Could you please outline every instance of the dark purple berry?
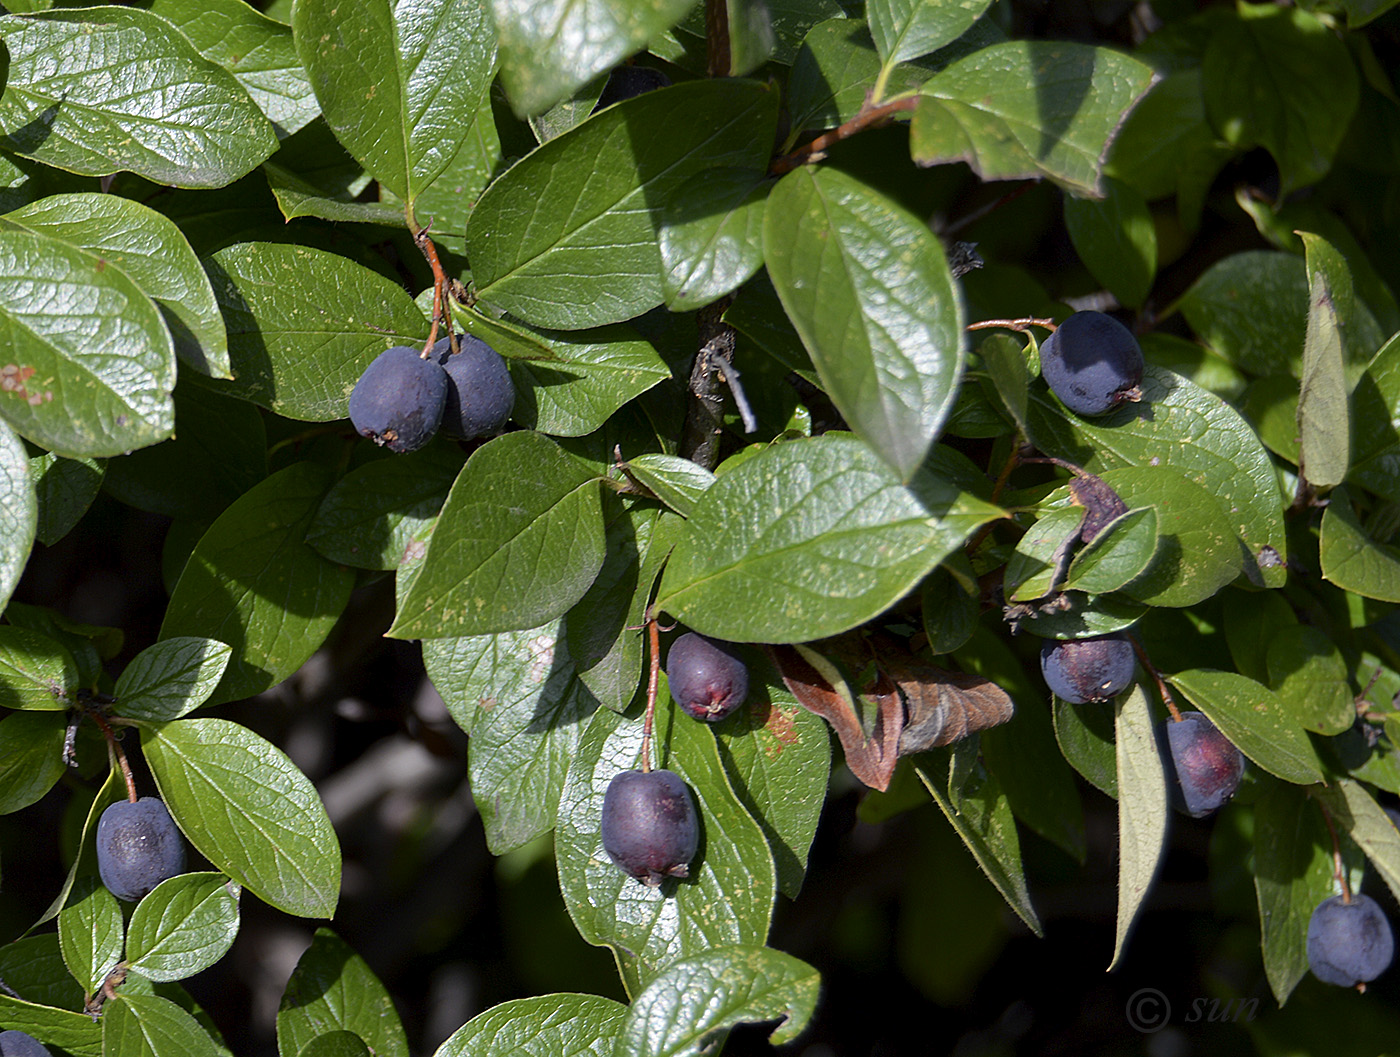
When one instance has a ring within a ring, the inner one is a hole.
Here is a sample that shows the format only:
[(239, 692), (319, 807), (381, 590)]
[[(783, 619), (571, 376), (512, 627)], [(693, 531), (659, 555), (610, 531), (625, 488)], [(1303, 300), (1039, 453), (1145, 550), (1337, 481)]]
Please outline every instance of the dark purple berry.
[(601, 834), (604, 848), (615, 865), (626, 874), (652, 886), (660, 885), (665, 878), (685, 878), (698, 846), (698, 823), (689, 791), (679, 776), (670, 770), (654, 770), (649, 772), (623, 771), (611, 780), (605, 794), (601, 820)]
[(459, 352), (451, 354), (449, 338), (440, 339), (433, 347), (432, 355), (445, 371), (448, 381), (446, 400), (442, 416), (442, 430), (449, 436), (464, 440), (495, 435), (504, 428), (513, 410), (516, 394), (506, 361), (484, 341), (471, 335), (459, 335)]
[(1169, 793), (1176, 809), (1200, 819), (1214, 812), (1233, 796), (1240, 784), (1246, 763), (1243, 754), (1219, 731), (1208, 717), (1199, 712), (1189, 711), (1181, 714), (1180, 721), (1168, 720), (1162, 726), (1167, 748), (1166, 764)]
[(50, 1051), (37, 1040), (24, 1032), (13, 1029), (0, 1031), (0, 1057), (51, 1057)]
[(96, 836), (97, 860), (101, 881), (115, 897), (127, 901), (138, 901), (163, 881), (185, 871), (185, 849), (181, 836), (163, 802), (156, 797), (142, 797), (137, 802), (120, 801), (109, 806), (101, 816)]
[(737, 655), (732, 644), (709, 638), (693, 632), (687, 632), (676, 639), (668, 650), (666, 671), (671, 695), (686, 713), (694, 718), (712, 722), (723, 719), (742, 704), (748, 693), (748, 674), (746, 665)]
[(1107, 413), (1125, 401), (1135, 401), (1141, 398), (1139, 387), (1145, 363), (1140, 347), (1130, 331), (1115, 319), (1098, 311), (1077, 312), (1062, 323), (1040, 347), (1041, 374), (1055, 395), (1071, 410), (1083, 416), (1095, 416)]
[(1376, 901), (1363, 894), (1355, 894), (1348, 904), (1341, 895), (1330, 897), (1316, 907), (1309, 921), (1306, 944), (1307, 956), (1312, 972), (1323, 982), (1344, 987), (1355, 987), (1375, 979), (1388, 967), (1393, 957), (1394, 945), (1390, 924)]
[(418, 349), (396, 345), (380, 354), (364, 371), (349, 399), (348, 414), (358, 433), (398, 453), (414, 451), (424, 446), (439, 428), (447, 396), (448, 380), (443, 368), (431, 359), (423, 359)]
[(1043, 643), (1040, 656), (1041, 669), (1047, 684), (1056, 695), (1069, 703), (1078, 704), (1111, 700), (1132, 683), (1134, 676), (1134, 654), (1131, 642), (1120, 632), (1106, 635), (1072, 640), (1047, 640)]

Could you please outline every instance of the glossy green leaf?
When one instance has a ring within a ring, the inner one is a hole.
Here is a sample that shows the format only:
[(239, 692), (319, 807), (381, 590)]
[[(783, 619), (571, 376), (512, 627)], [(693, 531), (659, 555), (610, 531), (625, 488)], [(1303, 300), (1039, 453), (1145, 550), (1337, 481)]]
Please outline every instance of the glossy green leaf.
[(1119, 824), (1118, 902), (1115, 947), (1109, 968), (1110, 972), (1122, 959), (1131, 929), (1146, 900), (1159, 869), (1165, 845), (1169, 809), (1165, 771), (1145, 692), (1140, 685), (1115, 700), (1116, 785), (1118, 790)]
[(652, 888), (622, 873), (603, 852), (599, 827), (602, 801), (608, 784), (617, 773), (638, 767), (642, 728), (641, 718), (625, 719), (608, 710), (598, 710), (585, 730), (561, 794), (555, 840), (560, 886), (575, 925), (586, 941), (613, 947), (626, 988), (634, 995), (670, 963), (727, 944), (761, 945), (767, 937), (775, 890), (774, 863), (762, 830), (737, 799), (726, 776), (709, 727), (672, 712), (659, 720), (655, 763), (676, 772), (688, 784), (700, 820), (702, 853), (690, 864), (689, 879)]
[(27, 564), (36, 534), (39, 520), (38, 501), (29, 458), (25, 445), (10, 427), (0, 420), (0, 607), (8, 602)]
[(0, 325), (7, 336), (8, 351), (0, 368), (0, 413), (18, 432), (62, 456), (114, 455), (164, 439), (174, 427), (171, 393), (175, 383), (175, 355), (170, 334), (157, 308), (131, 278), (96, 254), (44, 233), (0, 229)]
[(666, 307), (676, 312), (701, 308), (736, 289), (755, 274), (763, 262), (762, 230), (766, 199), (773, 185), (761, 170), (725, 169), (698, 174), (676, 189), (661, 213), (658, 244), (662, 262), (662, 284)]
[(1265, 770), (1286, 781), (1304, 785), (1323, 780), (1316, 753), (1298, 717), (1271, 689), (1235, 673), (1202, 669), (1193, 669), (1166, 676), (1168, 682), (1179, 691), (1198, 709), (1247, 757)]
[(823, 388), (852, 429), (907, 481), (914, 475), (943, 426), (957, 390), (965, 354), (961, 306), (941, 246), (926, 224), (852, 177), (834, 169), (799, 169), (784, 177), (770, 195), (764, 221), (764, 253), (773, 283), (820, 376)]
[(223, 719), (188, 718), (143, 728), (142, 748), (163, 798), (184, 835), (211, 863), (263, 900), (287, 913), (307, 917), (331, 917), (339, 898), (341, 849), (315, 788), (282, 751), (244, 727)]
[(593, 0), (579, 5), (561, 0), (489, 0), (499, 37), (502, 81), (518, 114), (540, 113), (622, 59), (642, 48), (650, 38), (669, 28), (691, 8), (691, 0), (648, 0), (639, 3), (626, 0)]
[(138, 904), (132, 915), (127, 934), (126, 958), (132, 969), (148, 979), (159, 982), (184, 979), (216, 963), (227, 953), (237, 935), (239, 924), (239, 909), (236, 891), (230, 891), (230, 881), (222, 873), (186, 873), (162, 882)]
[(98, 493), (103, 481), (105, 464), (89, 458), (69, 459), (48, 452), (30, 459), (30, 468), (37, 504), (36, 538), (48, 547), (62, 539), (81, 519)]
[(256, 695), (294, 672), (320, 646), (347, 603), (354, 578), (350, 570), (326, 561), (303, 541), (329, 483), (326, 472), (312, 462), (298, 462), (251, 489), (220, 516), (199, 541), (174, 588), (161, 629), (161, 639), (193, 635), (226, 643), (233, 649), (229, 664), (209, 704)]
[(131, 660), (118, 678), (113, 693), (117, 702), (112, 711), (128, 718), (161, 721), (175, 719), (199, 707), (213, 694), (229, 662), (232, 650), (224, 643), (205, 638), (191, 637), (174, 637), (159, 642), (144, 650)]
[(1333, 492), (1322, 520), (1320, 543), (1321, 572), (1325, 579), (1347, 591), (1388, 602), (1400, 602), (1400, 548), (1374, 541), (1367, 536), (1353, 508), (1347, 489), (1338, 489)]
[(759, 69), (771, 56), (777, 43), (767, 0), (726, 0), (725, 9), (728, 40), (728, 76), (742, 76)]
[[(19, 938), (0, 948), (0, 978), (5, 980), (12, 994), (5, 995), (9, 1000), (17, 997), (24, 1006), (32, 1003), (31, 1010), (42, 1006), (54, 1007), (55, 1011), (81, 1008), (85, 997), (81, 987), (69, 972), (63, 958), (61, 939), (57, 932), (51, 931)], [(7, 1014), (13, 1013), (15, 1006), (3, 1006)]]
[(369, 0), (348, 5), (332, 0), (300, 0), (293, 8), (292, 24), (298, 54), (309, 75), (323, 114), (339, 140), (388, 190), (410, 203), (450, 165), (472, 128), (461, 116), (475, 113), (488, 93), (494, 70), (495, 37), (486, 4), (477, 0), (409, 0), (399, 3)]
[(1018, 335), (994, 333), (984, 337), (977, 346), (976, 351), (999, 399), (1017, 426), (1023, 433), (1027, 432), (1026, 416), (1029, 386), (1032, 378), (1028, 363), (1028, 354), (1038, 354), (1033, 338), (1023, 339)]
[(10, 58), (9, 80), (0, 103), (0, 123), (8, 150), (69, 171), (91, 176), (127, 170), (156, 182), (181, 187), (222, 187), (254, 169), (278, 147), (272, 127), (245, 90), (228, 71), (201, 56), (189, 40), (165, 20), (143, 11), (114, 6), (0, 18), (0, 26)]
[(434, 1057), (493, 1057), (504, 1052), (521, 1057), (611, 1057), (629, 1007), (609, 999), (589, 994), (551, 994), (503, 1002), (479, 1014), (460, 1028), (438, 1048)]
[(1299, 717), (1305, 728), (1326, 735), (1336, 735), (1352, 728), (1356, 718), (1356, 709), (1348, 679), (1347, 663), (1337, 645), (1320, 629), (1306, 625), (1296, 625), (1275, 631), (1267, 648), (1268, 683), (1293, 714)]
[(1309, 278), (1309, 313), (1304, 343), (1300, 395), (1297, 410), (1297, 423), (1300, 439), (1299, 469), (1316, 488), (1326, 489), (1341, 483), (1346, 478), (1350, 461), (1351, 420), (1342, 331), (1349, 317), (1353, 299), (1350, 278), (1345, 261), (1329, 243), (1317, 236), (1304, 232)]
[(348, 201), (326, 195), (313, 185), (293, 172), (271, 162), (263, 164), (263, 170), (282, 215), (288, 220), (304, 217), (314, 217), (339, 223), (375, 224), (390, 227), (407, 227), (402, 206), (397, 203)]
[(1309, 969), (1306, 948), (1307, 926), (1315, 906), (1334, 894), (1334, 870), (1331, 843), (1321, 815), (1300, 788), (1277, 782), (1264, 782), (1254, 808), (1254, 882), (1258, 903), (1264, 965), (1272, 992), (1279, 1003), (1284, 1003)]
[(67, 723), (64, 714), (55, 711), (37, 712), (21, 711), (0, 719), (0, 815), (17, 811), (38, 801), (57, 783), (67, 769), (62, 758)]
[(299, 1057), (373, 1057), (372, 1053), (365, 1042), (359, 1036), (352, 1032), (342, 1030), (323, 1033), (317, 1036), (300, 1050)]
[[(808, 32), (794, 61), (788, 87), (792, 138), (803, 131), (831, 128), (853, 119), (865, 104), (879, 77), (882, 65), (866, 22), (841, 15), (816, 24)], [(915, 89), (932, 75), (933, 70), (920, 65), (898, 64), (892, 67), (886, 82), (886, 97)]]
[(1046, 177), (1068, 190), (1093, 197), (1100, 195), (1103, 160), (1111, 139), (1126, 114), (1151, 85), (1153, 71), (1138, 60), (1106, 48), (1061, 41), (1013, 41), (984, 48), (942, 70), (920, 89), (921, 98), (910, 127), (912, 157), (921, 165), (965, 161), (984, 180)]
[(587, 720), (600, 705), (581, 680), (566, 643), (555, 624), (528, 631), (502, 633), (493, 651), (497, 664), (486, 672), (479, 669), (469, 689), (490, 706), (481, 708), (472, 725), (469, 749), (469, 778), (492, 854), (501, 855), (553, 829), (560, 793)]
[(362, 958), (327, 928), (317, 930), (308, 949), (303, 953), (284, 991), (277, 1017), (278, 1052), (282, 1054), (298, 1054), (318, 1036), (334, 1031), (350, 1031), (362, 1038), (377, 1057), (408, 1057), (408, 1046), (399, 1018), (387, 991)]
[(220, 1057), (220, 1048), (192, 1015), (171, 1000), (152, 994), (138, 994), (126, 989), (104, 1006), (102, 1018), (102, 1057)]
[(88, 878), (78, 884), (70, 903), (58, 914), (58, 935), (64, 962), (87, 996), (99, 990), (108, 973), (122, 958), (124, 935), (123, 913), (115, 897), (95, 878)]
[(596, 576), (604, 558), (604, 531), (598, 480), (589, 468), (539, 433), (521, 431), (500, 436), (474, 452), (451, 489), (428, 546), (422, 570), (399, 602), (396, 620), (388, 635), (401, 638), (447, 637), (535, 627), (563, 614), (584, 594)]
[(880, 56), (886, 66), (927, 55), (962, 36), (990, 7), (991, 0), (870, 0), (865, 7), (871, 34)]
[(1057, 572), (1058, 554), (1067, 546), (1075, 546), (1084, 518), (1083, 509), (1067, 504), (1050, 510), (1027, 529), (1018, 541), (1005, 569), (1004, 580), (1006, 598), (1013, 602), (1029, 602), (1043, 598), (1058, 586), (1052, 582)]
[(1267, 148), (1279, 165), (1282, 196), (1322, 178), (1328, 171), (1358, 103), (1359, 80), (1352, 56), (1328, 26), (1305, 11), (1242, 2), (1236, 7), (1237, 18), (1217, 21), (1202, 62), (1204, 99), (1211, 122), (1224, 139), (1240, 152), (1259, 145)]
[(539, 330), (520, 324), (497, 323), (474, 313), (458, 314), (467, 330), (507, 358), (517, 395), (511, 419), (523, 427), (556, 436), (583, 436), (598, 430), (623, 404), (670, 378), (672, 373), (653, 345), (628, 327), (613, 325), (582, 331), (563, 332)]
[(704, 1052), (703, 1041), (713, 1033), (738, 1024), (779, 1020), (768, 1041), (775, 1046), (796, 1039), (813, 1015), (821, 987), (821, 976), (812, 966), (773, 948), (726, 946), (673, 963), (634, 998), (617, 1043), (617, 1054), (640, 1057), (687, 1057)]
[(989, 879), (1020, 918), (1037, 935), (1042, 935), (1042, 928), (1028, 894), (1014, 817), (997, 780), (975, 757), (976, 741), (965, 741), (951, 750), (940, 749), (921, 757), (915, 768), (918, 777)]
[[(106, 778), (99, 787), (87, 808), (76, 845), (77, 851), (59, 890), (44, 912), (31, 928), (36, 928), (55, 918), (65, 906), (77, 878), (80, 866), (91, 870), (90, 862), (95, 854), (95, 832), (101, 815), (110, 804), (126, 798), (126, 790), (118, 769), (109, 769)], [(65, 973), (65, 979), (70, 983), (72, 978)], [(0, 947), (0, 952), (8, 949)]]
[(1157, 269), (1157, 243), (1154, 222), (1143, 197), (1130, 186), (1106, 177), (1103, 181), (1103, 198), (1098, 200), (1067, 196), (1064, 201), (1064, 216), (1067, 229), (1076, 251), (1093, 276), (1124, 305), (1141, 308), (1151, 290)]
[(198, 373), (219, 378), (231, 378), (225, 332), (211, 285), (188, 241), (172, 220), (137, 202), (111, 195), (82, 193), (53, 195), (6, 214), (3, 219), (10, 224), (63, 241), (95, 255), (101, 261), (119, 268), (157, 305), (172, 336), (177, 356)]
[(1149, 365), (1142, 380), (1143, 403), (1123, 405), (1108, 416), (1091, 420), (1067, 416), (1054, 400), (1038, 388), (1033, 390), (1030, 411), (1034, 443), (1045, 453), (1072, 461), (1097, 474), (1116, 466), (1170, 467), (1217, 498), (1253, 560), (1246, 559), (1245, 571), (1251, 580), (1269, 587), (1283, 585), (1287, 547), (1283, 521), (1284, 503), (1270, 457), (1252, 429), (1236, 411), (1219, 398), (1178, 375)]
[(1304, 261), (1294, 254), (1255, 249), (1227, 256), (1207, 269), (1178, 302), (1193, 331), (1212, 350), (1237, 367), (1254, 374), (1300, 373), (1308, 319), (1309, 287)]
[(270, 18), (240, 0), (142, 0), (139, 5), (171, 22), (190, 40), (201, 55), (230, 71), (272, 124), (279, 139), (292, 135), (319, 115), (319, 109), (308, 75), (297, 56), (291, 27)]
[(1137, 507), (1113, 521), (1075, 556), (1070, 565), (1064, 588), (1096, 594), (1115, 591), (1136, 580), (1152, 563), (1161, 543), (1156, 507)]
[(656, 605), (702, 633), (731, 641), (798, 642), (836, 634), (875, 616), (907, 592), (980, 525), (997, 516), (998, 510), (931, 476), (919, 476), (908, 487), (864, 445), (852, 438), (829, 435), (774, 446), (722, 475), (697, 504), (664, 574)]
[(230, 359), (236, 380), (225, 390), (290, 418), (312, 421), (329, 421), (346, 417), (348, 397), (366, 366), (391, 345), (421, 345), (428, 328), (420, 311), (400, 285), (344, 257), (303, 246), (266, 243), (242, 243), (224, 248), (205, 261), (228, 331)]
[(537, 326), (577, 330), (626, 320), (662, 303), (664, 295), (657, 231), (663, 206), (686, 180), (701, 172), (723, 168), (764, 169), (774, 134), (777, 98), (766, 86), (736, 79), (684, 83), (625, 100), (540, 147), (506, 172), (480, 198), (467, 229), (467, 247), (479, 296)]
[(705, 492), (715, 481), (715, 475), (688, 459), (670, 455), (650, 453), (637, 456), (627, 461), (627, 467), (630, 474), (670, 508), (687, 518)]
[(104, 1057), (103, 1044), (103, 1027), (86, 1014), (18, 1000), (0, 993), (0, 1024), (20, 1026), (29, 1033), (56, 1048), (60, 1048), (74, 1057)]
[(1116, 753), (1116, 732), (1114, 716), (1099, 703), (1075, 705), (1053, 697), (1054, 724), (1056, 740), (1065, 758), (1084, 779), (1105, 794), (1116, 799), (1118, 795)]
[(74, 659), (63, 645), (49, 637), (24, 628), (13, 626), (0, 626), (0, 706), (13, 709), (63, 711), (70, 707), (69, 694), (76, 689), (77, 675)]
[(750, 676), (749, 695), (742, 708), (729, 719), (713, 726), (721, 758), (735, 795), (764, 830), (775, 863), (779, 892), (796, 900), (805, 878), (808, 855), (825, 801), (831, 769), (831, 741), (829, 728), (817, 715), (801, 707), (767, 657), (755, 650), (744, 653)]
[(1400, 829), (1363, 784), (1351, 779), (1343, 779), (1328, 785), (1315, 787), (1309, 791), (1324, 808), (1338, 829), (1342, 830), (1365, 854), (1396, 898), (1400, 898)]
[(411, 555), (421, 556), (453, 482), (463, 463), (460, 452), (447, 445), (432, 444), (415, 452), (374, 460), (351, 470), (331, 487), (307, 530), (306, 543), (328, 560), (363, 569), (395, 569)]

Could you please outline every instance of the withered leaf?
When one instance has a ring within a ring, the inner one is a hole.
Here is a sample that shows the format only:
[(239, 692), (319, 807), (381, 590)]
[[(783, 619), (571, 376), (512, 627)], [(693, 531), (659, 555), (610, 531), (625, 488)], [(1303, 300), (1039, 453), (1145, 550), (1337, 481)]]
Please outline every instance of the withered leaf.
[(971, 735), (1009, 721), (1014, 715), (1014, 705), (1009, 695), (997, 685), (979, 676), (949, 671), (932, 666), (910, 664), (889, 668), (888, 673), (905, 699), (907, 714), (899, 742), (899, 755), (907, 755), (953, 744)]

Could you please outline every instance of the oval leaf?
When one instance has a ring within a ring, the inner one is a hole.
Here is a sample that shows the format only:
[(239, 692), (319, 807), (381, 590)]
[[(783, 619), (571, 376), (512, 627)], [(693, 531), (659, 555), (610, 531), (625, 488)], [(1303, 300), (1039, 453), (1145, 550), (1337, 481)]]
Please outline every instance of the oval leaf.
[(277, 1017), (277, 1037), (279, 1054), (298, 1054), (318, 1037), (334, 1031), (350, 1031), (363, 1040), (378, 1057), (408, 1057), (408, 1045), (397, 1013), (386, 990), (364, 961), (329, 929), (317, 929), (309, 948), (303, 953), (284, 991)]
[(237, 894), (231, 890), (228, 878), (219, 873), (187, 873), (164, 881), (140, 901), (132, 915), (127, 934), (126, 958), (132, 969), (148, 979), (159, 982), (184, 979), (214, 964), (229, 950), (238, 932), (239, 912)]
[(1109, 970), (1121, 961), (1132, 925), (1142, 908), (1156, 876), (1164, 850), (1169, 810), (1165, 772), (1146, 695), (1140, 684), (1115, 700), (1116, 777), (1119, 813), (1119, 844), (1118, 901), (1115, 947)]
[(73, 976), (89, 996), (98, 991), (107, 974), (122, 957), (124, 933), (122, 913), (115, 897), (94, 877), (78, 883), (69, 904), (58, 914), (58, 935), (64, 961)]
[(522, 1057), (558, 1057), (564, 1053), (574, 1057), (612, 1057), (628, 1007), (610, 999), (588, 994), (553, 994), (504, 1002), (479, 1014), (460, 1028), (439, 1047), (434, 1057), (493, 1057), (505, 1052)]
[(173, 1001), (151, 994), (131, 993), (129, 988), (103, 1007), (102, 1016), (103, 1055), (120, 1054), (124, 1057), (220, 1057), (221, 1049), (192, 1016)]
[(133, 658), (118, 678), (112, 695), (118, 700), (112, 711), (128, 718), (161, 721), (175, 719), (199, 707), (210, 697), (222, 677), (231, 656), (231, 649), (223, 643), (205, 638), (179, 636), (156, 643)]
[(67, 721), (63, 714), (56, 712), (19, 712), (6, 716), (0, 723), (0, 815), (17, 811), (38, 801), (59, 781), (66, 769), (63, 754)]

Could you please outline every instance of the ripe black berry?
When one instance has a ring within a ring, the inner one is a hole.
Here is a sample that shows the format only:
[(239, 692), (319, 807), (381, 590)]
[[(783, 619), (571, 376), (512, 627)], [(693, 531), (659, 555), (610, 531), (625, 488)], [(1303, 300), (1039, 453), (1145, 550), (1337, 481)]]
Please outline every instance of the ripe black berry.
[(1313, 973), (1323, 982), (1345, 987), (1353, 987), (1373, 980), (1388, 967), (1393, 957), (1394, 945), (1390, 924), (1374, 899), (1357, 893), (1348, 904), (1341, 895), (1330, 897), (1315, 908), (1309, 922), (1306, 945), (1308, 960)]
[(13, 1029), (0, 1031), (0, 1057), (51, 1057), (50, 1051), (37, 1040), (24, 1032)]
[(1100, 312), (1085, 311), (1076, 313), (1061, 323), (1040, 348), (1041, 374), (1055, 395), (1070, 409), (1080, 415), (1093, 416), (1105, 414), (1125, 401), (1136, 401), (1142, 396), (1138, 387), (1143, 375), (1144, 361), (1140, 347), (1130, 331), (1115, 319)]
[(685, 878), (698, 846), (698, 823), (689, 791), (680, 777), (670, 770), (654, 770), (649, 772), (623, 771), (611, 780), (605, 794), (601, 820), (601, 835), (605, 851), (619, 870), (652, 886), (660, 885), (667, 877)]
[(440, 339), (432, 348), (432, 357), (445, 371), (448, 383), (441, 430), (449, 436), (464, 440), (495, 435), (504, 428), (513, 410), (516, 393), (505, 359), (482, 340), (470, 335), (459, 335), (459, 353), (451, 354), (449, 338)]
[(1234, 795), (1242, 779), (1245, 763), (1242, 753), (1200, 712), (1189, 711), (1181, 714), (1180, 721), (1168, 720), (1160, 727), (1168, 750), (1166, 758), (1168, 787), (1174, 807), (1199, 819), (1214, 812)]
[(1130, 641), (1121, 632), (1106, 635), (1072, 640), (1046, 640), (1042, 646), (1040, 658), (1042, 674), (1051, 690), (1061, 699), (1074, 704), (1107, 701), (1116, 696), (1132, 683), (1134, 674), (1134, 652)]
[(163, 802), (156, 797), (142, 797), (137, 802), (120, 801), (109, 806), (101, 815), (96, 836), (97, 860), (101, 881), (115, 897), (128, 901), (138, 901), (163, 881), (185, 871), (185, 849), (180, 834)]
[(732, 644), (703, 636), (693, 632), (687, 632), (676, 639), (668, 650), (666, 671), (671, 695), (686, 713), (694, 718), (716, 723), (742, 704), (748, 693), (748, 674), (746, 665), (737, 655)]
[(423, 359), (418, 350), (405, 346), (395, 346), (380, 354), (365, 370), (351, 394), (348, 409), (349, 416), (358, 433), (400, 454), (424, 447), (436, 432), (442, 419), (448, 388), (448, 380), (443, 368), (431, 359)]

